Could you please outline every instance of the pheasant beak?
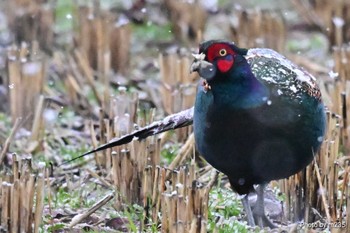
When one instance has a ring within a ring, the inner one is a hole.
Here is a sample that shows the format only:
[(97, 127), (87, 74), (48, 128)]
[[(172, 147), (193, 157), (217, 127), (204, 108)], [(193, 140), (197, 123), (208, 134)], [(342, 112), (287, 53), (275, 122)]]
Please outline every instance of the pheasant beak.
[(190, 69), (190, 73), (197, 72), (198, 72), (198, 71), (200, 67), (200, 61), (194, 61), (191, 66)]
[(199, 54), (192, 54), (192, 55), (194, 58), (194, 60), (190, 68), (190, 73), (197, 72), (199, 69), (201, 65), (201, 61), (204, 61), (205, 57), (205, 54), (201, 53)]
[(190, 68), (190, 73), (194, 72), (198, 72), (199, 75), (203, 78), (207, 80), (208, 80), (214, 77), (216, 73), (216, 68), (213, 64), (209, 62), (204, 60), (205, 58), (205, 54), (201, 53), (202, 54), (192, 54), (194, 58), (194, 60)]

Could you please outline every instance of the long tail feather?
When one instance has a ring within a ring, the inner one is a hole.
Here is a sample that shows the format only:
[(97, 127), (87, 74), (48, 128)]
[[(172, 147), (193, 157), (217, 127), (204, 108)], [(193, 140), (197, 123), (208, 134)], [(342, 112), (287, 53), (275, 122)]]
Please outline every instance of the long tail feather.
[(170, 115), (163, 119), (164, 120), (154, 122), (147, 126), (141, 129), (135, 131), (129, 134), (123, 136), (119, 138), (114, 138), (109, 142), (98, 147), (70, 160), (64, 162), (59, 166), (66, 164), (75, 160), (83, 157), (87, 155), (107, 149), (113, 147), (129, 143), (133, 140), (141, 140), (153, 135), (159, 134), (163, 132), (191, 125), (193, 121), (193, 106), (192, 108)]

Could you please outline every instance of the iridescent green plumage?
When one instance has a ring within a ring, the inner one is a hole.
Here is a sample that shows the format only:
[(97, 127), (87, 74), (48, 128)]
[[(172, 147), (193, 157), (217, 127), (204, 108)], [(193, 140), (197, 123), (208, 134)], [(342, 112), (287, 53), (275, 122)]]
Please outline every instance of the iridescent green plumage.
[[(199, 84), (194, 113), (194, 128), (197, 147), (201, 154), (215, 167), (228, 176), (234, 189), (240, 194), (249, 193), (254, 184), (266, 183), (273, 179), (285, 178), (296, 173), (309, 164), (322, 141), (325, 130), (325, 115), (317, 84), (312, 76), (273, 50), (267, 49), (253, 49), (243, 52), (231, 43), (220, 41), (212, 41), (201, 46), (200, 52), (207, 54), (212, 45), (223, 44), (232, 46), (234, 60), (234, 64), (230, 70), (225, 73), (218, 71), (214, 77), (207, 80), (212, 90), (206, 92)], [(227, 59), (219, 57), (211, 63), (217, 64), (220, 59)]]
[[(265, 215), (264, 207), (263, 188), (259, 188), (257, 206), (251, 211), (248, 202), (248, 194), (254, 190), (253, 185), (258, 184), (263, 186), (271, 180), (286, 178), (296, 173), (304, 168), (310, 163), (321, 144), (325, 133), (325, 113), (319, 89), (312, 76), (273, 50), (267, 49), (256, 49), (246, 50), (240, 49), (232, 43), (223, 41), (210, 41), (202, 44), (199, 51), (207, 57), (202, 61), (208, 68), (210, 63), (215, 69), (215, 75), (211, 73), (210, 78), (206, 78), (210, 91), (199, 84), (194, 111), (194, 129), (197, 149), (210, 164), (227, 175), (234, 190), (240, 194), (246, 194), (243, 204), (247, 214), (249, 224), (254, 225), (254, 218), (260, 226), (276, 227)], [(201, 61), (195, 61), (192, 70), (201, 70)], [(227, 70), (227, 64), (232, 64), (231, 68)], [(226, 49), (229, 52), (217, 52)]]

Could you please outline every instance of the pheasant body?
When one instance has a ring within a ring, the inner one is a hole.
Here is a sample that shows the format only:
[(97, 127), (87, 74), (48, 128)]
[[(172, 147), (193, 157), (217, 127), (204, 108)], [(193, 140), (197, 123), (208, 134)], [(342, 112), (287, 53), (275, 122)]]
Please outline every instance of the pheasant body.
[[(208, 78), (207, 81), (211, 88), (210, 91), (204, 90), (203, 86), (199, 84), (194, 111), (194, 129), (197, 148), (209, 163), (219, 170), (227, 175), (234, 190), (241, 194), (246, 194), (253, 190), (253, 185), (266, 183), (272, 180), (289, 177), (307, 166), (312, 160), (322, 142), (325, 131), (325, 118), (324, 107), (318, 87), (311, 75), (299, 68), (277, 53), (268, 49), (253, 49), (239, 53), (233, 44), (232, 46), (234, 64), (227, 72), (220, 72), (219, 68), (215, 76)], [(227, 44), (226, 42), (216, 41), (210, 41), (201, 45), (200, 52), (207, 54), (218, 44)], [(221, 59), (227, 59), (219, 57), (209, 62), (217, 66)]]

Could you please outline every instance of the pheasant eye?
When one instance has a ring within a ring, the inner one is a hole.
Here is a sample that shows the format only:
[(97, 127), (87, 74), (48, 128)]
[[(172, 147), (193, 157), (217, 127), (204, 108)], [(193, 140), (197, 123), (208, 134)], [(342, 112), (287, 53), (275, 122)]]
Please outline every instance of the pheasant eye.
[(220, 57), (221, 56), (225, 56), (227, 53), (226, 49), (221, 49), (219, 52)]

